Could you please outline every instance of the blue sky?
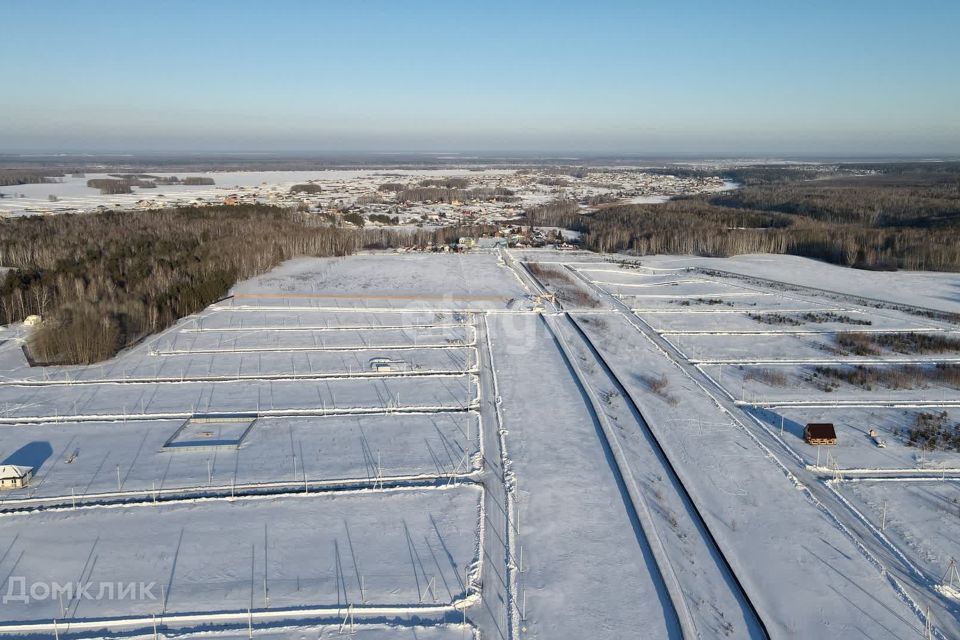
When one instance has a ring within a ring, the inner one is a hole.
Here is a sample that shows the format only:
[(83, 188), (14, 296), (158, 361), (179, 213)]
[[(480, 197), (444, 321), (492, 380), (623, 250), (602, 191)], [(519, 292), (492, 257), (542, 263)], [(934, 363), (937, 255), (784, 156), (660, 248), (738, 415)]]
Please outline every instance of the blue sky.
[(194, 1), (188, 2), (0, 0), (0, 150), (309, 151), (365, 150), (748, 153), (795, 154), (960, 154), (960, 1), (808, 0), (506, 2), (492, 1)]

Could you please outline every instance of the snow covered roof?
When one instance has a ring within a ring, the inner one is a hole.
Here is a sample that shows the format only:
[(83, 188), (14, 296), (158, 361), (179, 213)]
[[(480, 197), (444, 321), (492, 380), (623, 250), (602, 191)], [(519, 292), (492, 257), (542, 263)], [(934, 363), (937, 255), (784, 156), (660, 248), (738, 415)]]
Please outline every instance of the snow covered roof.
[(33, 471), (30, 467), (11, 465), (0, 465), (0, 479), (20, 479), (25, 477)]

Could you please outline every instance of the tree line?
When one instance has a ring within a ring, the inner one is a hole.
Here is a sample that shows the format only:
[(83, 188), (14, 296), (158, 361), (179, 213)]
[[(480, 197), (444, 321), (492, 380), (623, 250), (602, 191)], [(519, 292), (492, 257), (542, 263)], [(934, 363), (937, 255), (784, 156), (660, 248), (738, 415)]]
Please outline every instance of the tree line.
[(469, 179), (460, 177), (443, 177), (441, 178), (429, 178), (421, 180), (418, 184), (421, 187), (437, 187), (449, 189), (466, 189), (469, 185)]
[(167, 185), (175, 185), (198, 186), (215, 184), (213, 178), (203, 177), (188, 177), (181, 179), (174, 176), (161, 178), (143, 174), (111, 174), (111, 177), (90, 179), (85, 183), (87, 187), (99, 189), (101, 195), (126, 194), (132, 193), (132, 187), (143, 188), (156, 188), (158, 184)]
[(17, 169), (0, 169), (0, 186), (13, 186), (27, 184), (38, 184), (58, 182), (60, 178), (64, 177), (64, 172), (45, 170)]
[(289, 189), (290, 193), (295, 194), (299, 193), (308, 194), (318, 194), (322, 192), (322, 189), (320, 185), (313, 183), (303, 183), (294, 185)]

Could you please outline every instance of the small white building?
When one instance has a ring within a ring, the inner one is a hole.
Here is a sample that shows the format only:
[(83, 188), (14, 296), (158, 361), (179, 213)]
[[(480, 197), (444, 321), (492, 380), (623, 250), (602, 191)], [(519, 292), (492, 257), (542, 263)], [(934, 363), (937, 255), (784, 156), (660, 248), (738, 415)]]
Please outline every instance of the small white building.
[(28, 485), (32, 477), (32, 468), (24, 466), (8, 465), (0, 465), (0, 490), (10, 490), (22, 488)]

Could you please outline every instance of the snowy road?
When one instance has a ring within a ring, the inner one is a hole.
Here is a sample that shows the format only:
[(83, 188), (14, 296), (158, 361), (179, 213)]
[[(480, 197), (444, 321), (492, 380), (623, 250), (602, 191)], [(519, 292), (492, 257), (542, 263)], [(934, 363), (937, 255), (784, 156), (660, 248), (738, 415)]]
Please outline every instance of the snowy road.
[[(622, 472), (634, 487), (636, 501), (642, 502), (651, 536), (676, 544), (671, 555), (664, 548), (660, 562), (662, 571), (668, 571), (677, 583), (675, 600), (687, 613), (693, 626), (686, 635), (722, 634), (753, 638), (769, 638), (766, 626), (720, 549), (672, 464), (626, 388), (601, 355), (582, 324), (567, 314), (555, 322), (570, 340), (581, 340), (583, 347), (578, 356), (588, 364), (586, 378), (594, 378), (599, 394), (607, 388), (605, 406), (596, 401), (597, 413), (610, 415), (608, 419), (621, 419), (616, 429), (609, 429), (611, 438), (625, 441), (623, 445), (616, 445), (623, 457)], [(634, 476), (634, 470), (643, 470), (640, 483)], [(650, 513), (662, 513), (659, 525)], [(656, 503), (653, 509), (646, 505), (647, 499)], [(695, 613), (689, 602), (695, 603)]]

